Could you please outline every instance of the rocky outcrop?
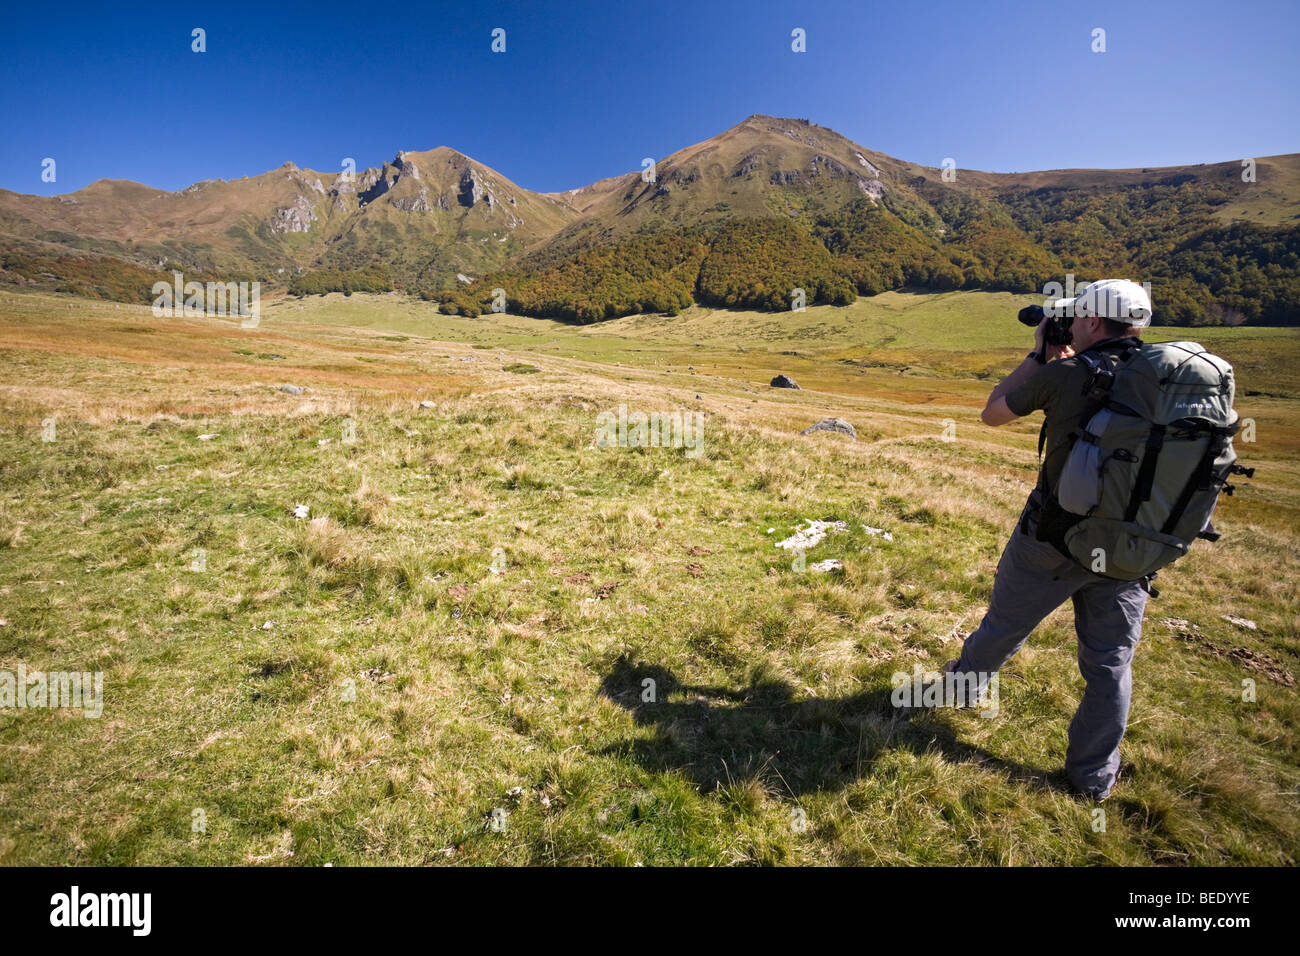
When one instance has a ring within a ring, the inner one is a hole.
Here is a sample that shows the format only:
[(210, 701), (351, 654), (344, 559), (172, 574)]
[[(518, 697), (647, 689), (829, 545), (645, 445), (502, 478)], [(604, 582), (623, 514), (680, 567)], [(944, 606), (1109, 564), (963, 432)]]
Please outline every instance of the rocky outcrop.
[(369, 204), (386, 193), (396, 181), (398, 175), (395, 170), (390, 181), (386, 171), (367, 169), (361, 176), (358, 186), (358, 194), (361, 205)]
[(417, 196), (389, 200), (394, 207), (404, 211), (413, 212), (430, 212), (431, 208), (428, 202), (427, 189), (421, 188)]
[(876, 167), (859, 152), (854, 151), (854, 155), (860, 165), (873, 175), (875, 179), (880, 179), (880, 170)]
[(317, 218), (310, 202), (303, 196), (299, 196), (293, 206), (278, 208), (268, 226), (272, 231), (278, 233), (302, 233), (308, 231)]
[(394, 161), (394, 165), (401, 175), (410, 176), (412, 179), (419, 180), (420, 176), (419, 170), (413, 161), (406, 158), (405, 151), (400, 151), (397, 157)]
[(779, 374), (770, 381), (770, 387), (777, 388), (783, 388), (800, 390), (800, 386), (791, 378), (783, 374)]
[(815, 155), (812, 160), (810, 169), (813, 176), (817, 176), (823, 170), (833, 176), (842, 177), (848, 172), (845, 166), (833, 158), (821, 155)]
[(472, 167), (467, 167), (460, 178), (458, 200), (461, 205), (471, 207), (483, 199), (487, 192)]
[(858, 188), (874, 201), (878, 200), (882, 197), (885, 190), (882, 181), (874, 179), (870, 180), (865, 180), (859, 177), (856, 181)]

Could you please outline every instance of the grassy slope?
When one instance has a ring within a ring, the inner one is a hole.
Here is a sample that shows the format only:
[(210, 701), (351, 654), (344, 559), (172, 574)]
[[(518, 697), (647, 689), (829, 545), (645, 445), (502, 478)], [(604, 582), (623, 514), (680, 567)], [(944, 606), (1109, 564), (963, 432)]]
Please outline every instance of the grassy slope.
[[(273, 306), (255, 332), (218, 321), (153, 320), (146, 310), (28, 295), (0, 300), (0, 668), (102, 669), (107, 677), (103, 719), (46, 711), (0, 711), (0, 863), (540, 862), (1291, 863), (1297, 858), (1298, 693), (1266, 672), (1296, 668), (1299, 335), (1281, 329), (1196, 332), (1239, 367), (1242, 414), (1257, 418), (1260, 442), (1241, 449), (1261, 475), (1220, 509), (1224, 538), (1165, 573), (1138, 655), (1126, 779), (1096, 833), (1090, 809), (1062, 790), (1064, 731), (1080, 691), (1069, 611), (1054, 614), (1005, 673), (999, 719), (947, 711), (903, 719), (887, 705), (890, 672), (945, 661), (981, 615), (1002, 541), (1034, 476), (1033, 423), (988, 431), (974, 417), (992, 377), (1026, 349), (1010, 296), (883, 296), (795, 316), (692, 312), (676, 323), (644, 316), (584, 329), (504, 316), (465, 321), (395, 297), (334, 296)], [(595, 415), (622, 402), (639, 409), (705, 411), (705, 452), (593, 448)], [(853, 528), (809, 553), (844, 560), (842, 578), (797, 573), (771, 543), (805, 517), (845, 518)], [(832, 413), (855, 422), (861, 442), (795, 432)], [(771, 391), (764, 383), (776, 370), (793, 373), (804, 392)], [(316, 530), (288, 513), (299, 502), (330, 521)], [(639, 702), (643, 677), (658, 680), (658, 703)], [(891, 544), (856, 531), (862, 522), (893, 531)], [(1257, 620), (1259, 633), (1234, 629), (1224, 612)], [(53, 416), (59, 441), (40, 442), (39, 421)], [(1242, 679), (1258, 682), (1259, 703), (1240, 702)], [(275, 389), (288, 380), (314, 389), (296, 398)], [(503, 833), (484, 826), (496, 807), (507, 812)], [(356, 444), (340, 443), (346, 416), (356, 420)], [(207, 570), (187, 571), (196, 547), (207, 552)], [(942, 419), (956, 420), (956, 442), (940, 441)], [(513, 361), (540, 366), (539, 375), (504, 372)], [(205, 811), (207, 833), (192, 833), (193, 810)], [(506, 554), (505, 574), (490, 571), (496, 547)]]

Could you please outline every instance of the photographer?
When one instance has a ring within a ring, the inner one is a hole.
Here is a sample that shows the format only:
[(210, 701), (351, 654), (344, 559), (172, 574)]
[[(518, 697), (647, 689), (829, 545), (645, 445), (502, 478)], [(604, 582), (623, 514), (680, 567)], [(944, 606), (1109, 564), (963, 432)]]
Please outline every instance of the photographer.
[(979, 627), (965, 640), (960, 658), (945, 665), (943, 671), (978, 675), (981, 686), (1019, 650), (1032, 630), (1068, 598), (1073, 601), (1078, 642), (1078, 664), (1087, 686), (1069, 728), (1065, 770), (1075, 789), (1098, 802), (1108, 797), (1118, 778), (1119, 747), (1125, 731), (1131, 692), (1131, 660), (1139, 638), (1148, 593), (1142, 581), (1113, 580), (1083, 567), (1052, 544), (1051, 525), (1061, 511), (1054, 494), (1087, 402), (1086, 390), (1092, 372), (1080, 353), (1122, 354), (1141, 346), (1140, 332), (1151, 320), (1151, 302), (1144, 287), (1128, 280), (1102, 280), (1085, 287), (1076, 298), (1057, 300), (1037, 325), (1034, 351), (993, 390), (980, 417), (985, 424), (998, 427), (1040, 409), (1046, 414), (1039, 449), (1046, 449), (1038, 482), (1000, 559), (988, 610)]

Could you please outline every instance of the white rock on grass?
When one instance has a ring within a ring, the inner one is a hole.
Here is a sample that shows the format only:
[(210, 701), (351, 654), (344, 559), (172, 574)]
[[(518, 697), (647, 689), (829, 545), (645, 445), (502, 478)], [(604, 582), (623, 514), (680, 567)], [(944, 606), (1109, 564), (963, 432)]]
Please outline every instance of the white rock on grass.
[(818, 573), (830, 573), (843, 570), (842, 562), (836, 559), (827, 559), (808, 566), (810, 571)]
[(843, 521), (825, 521), (805, 519), (808, 523), (807, 527), (796, 531), (794, 535), (776, 543), (776, 547), (790, 550), (805, 551), (817, 545), (832, 531), (837, 532), (847, 530), (847, 523)]
[(310, 513), (309, 506), (302, 504), (297, 504), (292, 510), (293, 516), (298, 519), (306, 519)]
[(892, 542), (893, 538), (892, 533), (880, 528), (875, 528), (865, 524), (862, 527), (864, 531), (870, 535), (882, 537), (884, 541)]
[(1222, 615), (1222, 619), (1237, 626), (1245, 629), (1254, 631), (1259, 629), (1257, 623), (1252, 620), (1230, 615)]

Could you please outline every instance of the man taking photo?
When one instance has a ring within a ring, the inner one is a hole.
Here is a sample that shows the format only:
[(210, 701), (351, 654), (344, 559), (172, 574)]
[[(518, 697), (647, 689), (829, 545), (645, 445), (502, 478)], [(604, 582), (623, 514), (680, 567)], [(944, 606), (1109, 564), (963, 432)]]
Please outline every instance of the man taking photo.
[[(1140, 335), (1151, 319), (1151, 303), (1145, 288), (1129, 280), (1102, 280), (1086, 286), (1076, 298), (1057, 300), (1036, 329), (1034, 351), (994, 388), (980, 417), (986, 425), (1000, 426), (1041, 409), (1045, 416), (1039, 451), (1045, 450), (1038, 482), (1001, 557), (988, 610), (979, 627), (965, 640), (960, 658), (945, 665), (945, 673), (993, 675), (1018, 651), (1034, 628), (1068, 598), (1073, 602), (1078, 643), (1078, 664), (1087, 686), (1069, 728), (1066, 771), (1073, 786), (1082, 794), (1099, 801), (1107, 798), (1116, 784), (1131, 695), (1131, 662), (1138, 641), (1148, 593), (1146, 581), (1115, 580), (1092, 572), (1051, 544), (1051, 525), (1061, 513), (1054, 494), (1088, 403), (1087, 390), (1093, 371), (1086, 357), (1102, 353), (1121, 355), (1141, 346)], [(1048, 331), (1053, 315), (1064, 316), (1071, 336), (1069, 344), (1050, 345)]]

